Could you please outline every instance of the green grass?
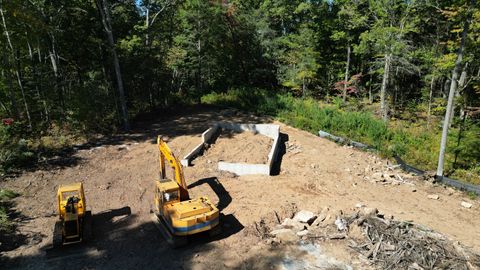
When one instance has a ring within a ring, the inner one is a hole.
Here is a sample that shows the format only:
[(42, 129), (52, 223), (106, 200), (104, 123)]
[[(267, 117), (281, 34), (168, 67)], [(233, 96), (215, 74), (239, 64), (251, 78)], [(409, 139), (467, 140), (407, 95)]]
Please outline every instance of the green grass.
[[(415, 123), (397, 120), (387, 124), (373, 115), (370, 111), (359, 109), (358, 104), (353, 104), (349, 107), (343, 106), (336, 98), (330, 105), (311, 98), (298, 98), (284, 93), (272, 93), (264, 90), (240, 88), (231, 90), (225, 93), (210, 93), (202, 98), (202, 103), (233, 107), (257, 113), (270, 115), (291, 126), (317, 134), (321, 130), (372, 146), (384, 157), (390, 158), (396, 155), (400, 157), (409, 164), (424, 170), (436, 170), (441, 133), (439, 127), (432, 125), (431, 128), (426, 128), (426, 124), (421, 122)], [(456, 137), (459, 132), (452, 127), (449, 137), (446, 158), (445, 171), (453, 176), (457, 176), (461, 180), (480, 185), (480, 170), (470, 164), (478, 164), (480, 160), (476, 160), (477, 155), (468, 154), (477, 147), (468, 147), (460, 148), (463, 158), (457, 159), (457, 164), (461, 165), (461, 169), (453, 170), (454, 151), (456, 147)]]

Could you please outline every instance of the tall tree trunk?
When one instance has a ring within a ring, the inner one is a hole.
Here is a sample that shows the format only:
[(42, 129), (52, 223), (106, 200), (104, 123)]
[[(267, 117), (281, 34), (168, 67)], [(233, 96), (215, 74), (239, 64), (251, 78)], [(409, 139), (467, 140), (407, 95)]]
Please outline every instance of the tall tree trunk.
[[(46, 122), (49, 123), (50, 121), (50, 114), (48, 108), (47, 98), (47, 94), (45, 93), (44, 93), (42, 101), (46, 118)], [(37, 50), (38, 60), (41, 65), (42, 62), (42, 57), (40, 47), (38, 40), (37, 41)], [(39, 77), (37, 73), (39, 88), (41, 88), (43, 84), (42, 79), (42, 73)], [(41, 71), (39, 72), (41, 73)], [(42, 91), (43, 93), (43, 90)]]
[(430, 126), (431, 118), (431, 111), (432, 103), (433, 93), (435, 78), (436, 77), (432, 75), (432, 78), (430, 84), (429, 100), (428, 103), (427, 120), (427, 130)]
[(462, 33), (461, 41), (460, 46), (457, 53), (457, 57), (454, 68), (452, 72), (452, 76), (451, 81), (448, 99), (447, 108), (443, 125), (442, 135), (439, 154), (439, 157), (436, 176), (443, 176), (444, 170), (444, 161), (447, 142), (448, 131), (449, 127), (450, 119), (454, 102), (454, 98), (457, 87), (457, 81), (460, 73), (463, 57), (467, 35), (470, 22), (472, 18), (472, 9), (476, 4), (476, 0), (472, 0), (469, 9), (466, 21), (465, 21)]
[(53, 33), (49, 33), (51, 44), (49, 55), (50, 60), (55, 79), (54, 84), (55, 91), (58, 97), (59, 102), (60, 106), (61, 120), (65, 119), (65, 110), (66, 110), (65, 106), (64, 87), (60, 85), (61, 81), (59, 72), (58, 61), (59, 58), (56, 49), (55, 37)]
[(2, 69), (2, 73), (5, 71), (4, 75), (7, 80), (8, 84), (10, 100), (13, 112), (16, 119), (20, 119), (20, 114), (15, 95), (14, 89), (13, 87), (12, 76), (10, 72), (10, 67), (8, 59), (8, 57), (5, 50), (4, 49), (3, 59), (3, 63), (4, 69)]
[(384, 71), (381, 89), (380, 94), (381, 110), (382, 118), (386, 123), (388, 120), (388, 111), (386, 99), (386, 89), (388, 85), (389, 79), (390, 64), (391, 58), (391, 54), (385, 54), (384, 59), (385, 64), (384, 65)]
[(119, 97), (122, 114), (123, 125), (125, 130), (128, 131), (130, 128), (128, 117), (128, 113), (125, 96), (125, 92), (123, 82), (118, 56), (116, 50), (114, 39), (110, 13), (108, 4), (107, 0), (98, 0), (98, 5), (102, 18), (103, 25), (105, 30), (107, 34), (108, 40), (111, 50), (115, 72), (116, 74)]
[(46, 106), (46, 103), (40, 92), (40, 88), (41, 84), (38, 80), (38, 73), (36, 64), (32, 49), (32, 48), (29, 41), (27, 41), (28, 48), (30, 60), (31, 61), (32, 69), (33, 81), (35, 85), (35, 89), (38, 101), (39, 102), (43, 105), (43, 110), (42, 114), (44, 113), (46, 114), (42, 117), (47, 123), (48, 121), (48, 110)]
[(305, 76), (303, 76), (302, 85), (302, 95), (304, 99), (306, 95), (306, 89)]
[(11, 51), (13, 59), (15, 60), (16, 64), (15, 75), (16, 73), (17, 81), (18, 85), (21, 91), (22, 96), (27, 117), (28, 125), (29, 129), (33, 128), (32, 127), (31, 119), (27, 101), (26, 98), (22, 80), (20, 72), (20, 66), (19, 57), (17, 56), (11, 41), (8, 29), (6, 23), (4, 14), (2, 6), (0, 6), (0, 13), (4, 30), (8, 45)]
[(351, 47), (349, 43), (347, 46), (347, 58), (345, 72), (344, 84), (343, 95), (343, 102), (347, 101), (346, 100), (347, 94), (347, 84), (349, 77), (350, 58), (351, 52)]
[(373, 102), (372, 86), (372, 77), (374, 76), (370, 76), (369, 87), (369, 103), (372, 104)]
[(149, 47), (149, 29), (150, 23), (149, 18), (150, 20), (149, 11), (150, 13), (150, 8), (148, 5), (146, 8), (145, 25), (146, 30), (145, 37), (145, 46), (148, 47)]
[[(455, 92), (454, 99), (454, 101), (459, 99), (458, 98), (462, 95), (461, 94), (460, 92), (464, 89), (463, 88), (466, 82), (467, 75), (468, 61), (464, 66), (461, 73), (460, 77), (457, 83), (457, 88)], [(451, 113), (450, 117), (449, 128), (451, 128), (455, 114), (456, 105), (453, 101)], [(463, 106), (461, 106), (461, 111), (463, 110)], [(460, 116), (462, 113), (463, 112), (460, 112)]]

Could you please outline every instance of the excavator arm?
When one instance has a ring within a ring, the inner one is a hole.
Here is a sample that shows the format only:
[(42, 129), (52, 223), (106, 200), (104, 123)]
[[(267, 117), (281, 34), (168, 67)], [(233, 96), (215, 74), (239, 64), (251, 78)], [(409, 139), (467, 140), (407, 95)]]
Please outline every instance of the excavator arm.
[(159, 135), (157, 141), (158, 146), (160, 154), (159, 160), (160, 164), (160, 175), (162, 179), (166, 179), (166, 171), (165, 164), (167, 160), (169, 165), (172, 168), (175, 180), (178, 184), (180, 189), (180, 194), (181, 200), (189, 200), (189, 196), (188, 189), (186, 184), (182, 167), (180, 163), (166, 143)]

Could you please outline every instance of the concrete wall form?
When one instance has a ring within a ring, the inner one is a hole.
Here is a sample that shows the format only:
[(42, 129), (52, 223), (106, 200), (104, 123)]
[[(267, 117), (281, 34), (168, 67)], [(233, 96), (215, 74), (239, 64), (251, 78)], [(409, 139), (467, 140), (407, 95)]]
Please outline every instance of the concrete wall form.
[(271, 124), (240, 124), (224, 122), (216, 123), (212, 128), (210, 128), (202, 134), (202, 142), (198, 145), (188, 154), (181, 160), (182, 166), (189, 166), (192, 159), (202, 151), (204, 146), (209, 143), (214, 134), (218, 131), (219, 128), (231, 130), (238, 132), (248, 131), (257, 132), (265, 136), (267, 136), (273, 139), (272, 147), (268, 155), (268, 159), (267, 164), (256, 164), (236, 163), (224, 162), (222, 161), (218, 163), (218, 170), (228, 171), (240, 175), (259, 174), (270, 175), (272, 167), (276, 159), (278, 152), (280, 140), (279, 131), (279, 126)]

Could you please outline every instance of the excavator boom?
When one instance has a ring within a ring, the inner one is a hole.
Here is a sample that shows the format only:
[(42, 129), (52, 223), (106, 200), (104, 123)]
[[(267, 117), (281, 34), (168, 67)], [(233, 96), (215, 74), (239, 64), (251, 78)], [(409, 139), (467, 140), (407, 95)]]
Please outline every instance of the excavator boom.
[(183, 200), (188, 200), (189, 196), (188, 189), (186, 184), (182, 167), (180, 163), (164, 140), (159, 135), (157, 139), (157, 144), (159, 148), (160, 156), (159, 160), (160, 164), (160, 173), (161, 179), (166, 179), (166, 172), (165, 163), (167, 160), (173, 170), (174, 179), (178, 184), (180, 188), (180, 198), (183, 202)]

